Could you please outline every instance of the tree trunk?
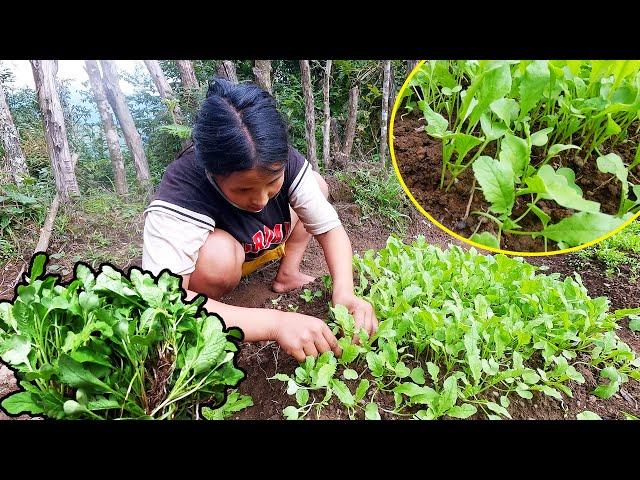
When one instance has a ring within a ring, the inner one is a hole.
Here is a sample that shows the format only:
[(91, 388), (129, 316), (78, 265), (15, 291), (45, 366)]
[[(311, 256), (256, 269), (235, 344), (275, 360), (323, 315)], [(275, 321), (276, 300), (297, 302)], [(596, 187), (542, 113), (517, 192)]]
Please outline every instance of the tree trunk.
[(160, 64), (158, 60), (143, 60), (161, 97), (166, 103), (172, 117), (174, 124), (183, 124), (183, 117), (178, 100), (175, 96), (169, 83), (161, 68)]
[(359, 88), (356, 84), (349, 92), (349, 108), (348, 119), (345, 134), (345, 139), (343, 143), (343, 149), (342, 153), (348, 158), (350, 156), (355, 136), (355, 132), (357, 120), (357, 116), (359, 93)]
[(20, 185), (24, 177), (28, 175), (28, 170), (25, 157), (20, 145), (18, 132), (16, 128), (10, 111), (8, 105), (3, 87), (0, 80), (0, 133), (3, 142), (5, 154), (6, 164), (2, 166), (3, 170), (10, 176), (12, 176), (15, 183)]
[(30, 60), (32, 68), (38, 100), (43, 117), (46, 142), (58, 193), (62, 202), (67, 202), (71, 196), (79, 196), (79, 190), (67, 138), (63, 112), (55, 82), (55, 76), (57, 72), (57, 62), (52, 60)]
[(329, 96), (332, 60), (327, 60), (325, 67), (325, 75), (323, 85), (324, 116), (323, 137), (323, 160), (324, 168), (327, 169), (330, 167), (330, 161), (331, 157), (330, 150), (330, 125), (331, 121), (330, 110), (330, 98)]
[(307, 159), (310, 163), (315, 171), (318, 171), (318, 167), (316, 149), (314, 101), (311, 81), (309, 60), (300, 60), (302, 89), (304, 98), (305, 108), (305, 127), (307, 147)]
[(218, 66), (217, 71), (218, 75), (222, 77), (227, 79), (233, 83), (238, 83), (238, 79), (235, 66), (233, 62), (229, 60), (223, 60)]
[(115, 113), (123, 132), (128, 147), (132, 154), (137, 175), (137, 179), (141, 189), (151, 196), (153, 189), (151, 184), (148, 163), (141, 138), (137, 130), (131, 113), (126, 103), (125, 98), (119, 86), (117, 73), (114, 62), (110, 60), (100, 60), (103, 72), (103, 80), (107, 99), (112, 108)]
[(381, 119), (380, 142), (380, 165), (384, 168), (386, 161), (387, 148), (388, 144), (387, 140), (388, 124), (389, 97), (391, 74), (391, 60), (386, 60), (382, 62), (383, 74), (383, 89), (382, 98)]
[(357, 85), (350, 89), (349, 94), (349, 107), (347, 123), (345, 129), (344, 141), (341, 143), (338, 137), (337, 121), (331, 118), (331, 126), (333, 138), (332, 142), (334, 153), (332, 164), (333, 168), (345, 168), (348, 162), (351, 152), (355, 136), (355, 131), (356, 127), (359, 90)]
[(199, 84), (197, 80), (192, 62), (189, 60), (175, 60), (180, 74), (182, 84), (185, 91), (186, 92), (197, 90), (199, 89)]
[(114, 176), (116, 191), (119, 195), (126, 195), (128, 191), (124, 166), (124, 161), (120, 146), (119, 139), (116, 128), (113, 121), (111, 110), (108, 104), (104, 90), (101, 75), (97, 61), (93, 60), (85, 60), (85, 64), (90, 83), (99, 112), (110, 155)]
[(338, 122), (336, 118), (330, 118), (331, 138), (331, 147), (333, 154), (333, 160), (335, 163), (336, 156), (341, 155), (342, 149), (338, 127)]
[(271, 77), (271, 72), (272, 68), (271, 64), (271, 60), (255, 60), (253, 70), (253, 72), (256, 78), (256, 83), (262, 88), (272, 94)]
[(409, 75), (413, 70), (419, 62), (419, 60), (405, 60), (406, 65), (407, 69), (407, 75)]

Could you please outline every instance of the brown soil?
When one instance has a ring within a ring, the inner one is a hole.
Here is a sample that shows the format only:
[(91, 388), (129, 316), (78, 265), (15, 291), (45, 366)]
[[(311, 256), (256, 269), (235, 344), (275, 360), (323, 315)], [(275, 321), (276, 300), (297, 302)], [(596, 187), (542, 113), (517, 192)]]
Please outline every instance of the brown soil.
[[(481, 191), (477, 185), (471, 167), (464, 171), (449, 190), (440, 189), (442, 158), (442, 144), (425, 133), (421, 128), (426, 123), (418, 111), (395, 116), (393, 148), (402, 178), (416, 200), (434, 219), (451, 230), (466, 238), (475, 233), (490, 232), (497, 236), (497, 225), (489, 219), (471, 213), (475, 211), (488, 212), (490, 204), (485, 201)], [(597, 169), (595, 158), (584, 160), (572, 153), (562, 157), (564, 162), (560, 164), (558, 158), (551, 162), (554, 168), (571, 167), (576, 173), (576, 182), (583, 190), (584, 198), (601, 203), (602, 213), (617, 214), (620, 196), (620, 184), (612, 174), (603, 174)], [(524, 235), (503, 234), (501, 247), (507, 250), (521, 252), (544, 252), (544, 242), (542, 238), (534, 239)], [(541, 201), (537, 204), (552, 218), (551, 222), (555, 223), (572, 214), (573, 210), (560, 207), (553, 201)], [(520, 223), (523, 231), (538, 231), (542, 227), (536, 216), (530, 213)], [(631, 162), (634, 154), (629, 144), (616, 145), (615, 150), (625, 162)], [(517, 218), (525, 212), (530, 199), (523, 196), (517, 199), (512, 218)], [(538, 155), (540, 148), (534, 147), (532, 163), (542, 160)], [(495, 157), (495, 146), (492, 152), (490, 144), (483, 153)], [(549, 241), (549, 251), (558, 250), (555, 242)], [(445, 185), (450, 182), (448, 172), (445, 176)], [(636, 173), (640, 176), (640, 168), (635, 168)], [(473, 197), (469, 206), (472, 193)]]
[[(233, 415), (234, 419), (281, 419), (284, 407), (295, 404), (295, 399), (287, 394), (285, 383), (267, 379), (277, 373), (292, 374), (298, 364), (272, 341), (241, 345), (238, 364), (248, 374), (238, 388), (241, 393), (251, 395), (255, 406)], [(134, 216), (128, 222), (111, 219), (100, 221), (91, 216), (80, 215), (52, 239), (51, 253), (63, 251), (86, 255), (87, 245), (92, 245), (96, 256), (103, 255), (116, 266), (125, 269), (132, 265), (140, 265), (140, 255), (124, 255), (130, 245), (140, 245), (142, 233), (142, 220)], [(640, 383), (632, 380), (625, 384), (621, 392), (608, 401), (599, 399), (589, 394), (599, 379), (596, 371), (585, 369), (583, 373), (588, 383), (584, 385), (570, 385), (574, 392), (574, 399), (564, 399), (563, 404), (549, 397), (536, 395), (531, 402), (513, 398), (509, 410), (515, 419), (574, 419), (576, 414), (587, 409), (596, 412), (604, 418), (621, 418), (621, 412), (627, 412), (640, 417)], [(629, 283), (629, 272), (623, 267), (618, 275), (609, 279), (601, 266), (588, 264), (572, 254), (529, 259), (532, 263), (548, 265), (551, 270), (568, 276), (578, 271), (592, 296), (607, 295), (611, 300), (613, 309), (640, 305), (640, 285)], [(322, 318), (327, 318), (329, 298), (325, 296), (307, 304), (300, 296), (302, 289), (282, 295), (272, 292), (270, 287), (277, 270), (277, 264), (271, 264), (242, 281), (241, 285), (223, 300), (229, 303), (249, 307), (279, 308), (286, 310), (298, 308), (298, 312)], [(368, 249), (381, 249), (391, 232), (373, 220), (361, 221), (356, 205), (336, 201), (335, 206), (352, 241), (354, 252), (362, 253)], [(444, 233), (414, 210), (409, 229), (404, 239), (408, 241), (423, 233), (429, 242), (445, 248), (451, 244), (469, 247)], [(312, 240), (303, 260), (302, 271), (319, 278), (305, 288), (320, 290), (322, 283), (320, 277), (328, 272), (322, 251), (318, 243)], [(320, 412), (320, 419), (348, 419), (346, 409), (335, 400)], [(0, 374), (0, 399), (17, 388), (12, 373), (3, 365)], [(640, 337), (629, 329), (626, 320), (620, 323), (618, 335), (640, 354)], [(380, 406), (382, 419), (392, 418), (382, 409), (392, 409), (393, 397), (377, 394), (375, 400)], [(12, 287), (7, 290), (7, 282), (13, 282), (12, 274), (7, 276), (0, 289), (10, 292), (2, 295), (1, 299), (11, 299), (13, 295)], [(60, 270), (69, 268), (74, 255), (69, 253), (55, 262), (61, 264)], [(109, 245), (102, 248), (91, 237), (98, 239), (102, 236), (109, 240)], [(113, 234), (112, 224), (126, 225)], [(313, 409), (306, 418), (313, 419), (317, 416)], [(357, 380), (347, 384), (354, 391)], [(0, 411), (0, 419), (8, 418)]]

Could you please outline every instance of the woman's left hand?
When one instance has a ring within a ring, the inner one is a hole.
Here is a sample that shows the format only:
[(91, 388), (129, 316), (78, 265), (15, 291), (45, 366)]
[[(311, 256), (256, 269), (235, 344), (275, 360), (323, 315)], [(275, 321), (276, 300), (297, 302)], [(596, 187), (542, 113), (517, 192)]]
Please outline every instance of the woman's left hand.
[[(368, 302), (358, 297), (352, 293), (341, 294), (338, 292), (334, 292), (333, 299), (334, 305), (340, 304), (345, 306), (354, 317), (356, 329), (364, 328), (369, 337), (374, 334), (378, 327), (378, 319), (377, 319), (372, 305)], [(360, 343), (357, 335), (355, 338), (356, 343)]]

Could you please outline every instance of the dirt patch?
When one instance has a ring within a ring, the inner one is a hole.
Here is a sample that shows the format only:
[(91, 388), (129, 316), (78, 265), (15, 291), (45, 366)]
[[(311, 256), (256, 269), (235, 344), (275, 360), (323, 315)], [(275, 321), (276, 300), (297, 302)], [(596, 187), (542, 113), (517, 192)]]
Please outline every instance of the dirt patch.
[[(472, 213), (476, 211), (488, 212), (490, 204), (486, 202), (476, 183), (472, 169), (468, 168), (460, 175), (448, 191), (440, 188), (442, 161), (442, 143), (423, 132), (425, 121), (418, 111), (395, 116), (393, 146), (399, 170), (405, 183), (418, 203), (437, 221), (451, 230), (466, 238), (475, 233), (489, 232), (497, 236), (497, 225), (489, 219)], [(562, 156), (562, 162), (557, 158), (550, 163), (554, 168), (569, 167), (576, 173), (576, 184), (582, 188), (585, 199), (599, 202), (601, 211), (610, 214), (616, 214), (619, 204), (621, 185), (612, 174), (603, 174), (596, 168), (595, 155), (585, 160), (572, 152)], [(534, 239), (529, 236), (502, 233), (502, 249), (521, 252), (538, 252), (545, 250), (543, 238)], [(551, 218), (551, 223), (555, 223), (573, 214), (573, 210), (560, 207), (554, 202), (544, 200), (537, 203)], [(538, 231), (543, 227), (534, 213), (529, 213), (519, 222), (522, 227), (521, 231)], [(531, 199), (522, 196), (517, 199), (512, 215), (514, 219), (524, 214)], [(630, 144), (618, 144), (614, 150), (628, 164), (634, 156)], [(543, 160), (541, 147), (533, 147), (532, 164), (536, 165)], [(482, 154), (495, 157), (495, 147), (492, 143)], [(558, 250), (555, 242), (550, 241), (548, 250)], [(445, 186), (451, 179), (447, 171), (445, 175)], [(601, 150), (609, 152), (606, 141)], [(640, 169), (635, 168), (636, 175), (640, 174)], [(474, 150), (467, 157), (472, 158)]]

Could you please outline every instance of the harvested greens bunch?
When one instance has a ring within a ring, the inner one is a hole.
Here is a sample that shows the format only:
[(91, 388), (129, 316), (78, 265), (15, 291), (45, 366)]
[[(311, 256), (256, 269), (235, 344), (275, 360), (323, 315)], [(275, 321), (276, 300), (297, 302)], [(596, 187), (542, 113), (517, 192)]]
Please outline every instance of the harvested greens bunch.
[(235, 386), (245, 374), (232, 363), (241, 334), (239, 329), (225, 330), (219, 316), (203, 311), (204, 297), (200, 296), (190, 303), (185, 303), (179, 277), (165, 271), (156, 278), (135, 268), (130, 269), (129, 278), (108, 265), (103, 265), (97, 276), (87, 265), (76, 264), (74, 279), (66, 286), (59, 283), (60, 278), (55, 275), (43, 276), (47, 255), (39, 254), (33, 260), (26, 284), (18, 285), (14, 302), (0, 302), (0, 355), (15, 371), (23, 390), (5, 398), (1, 406), (10, 414), (31, 413), (59, 419), (66, 418), (114, 419), (119, 418), (150, 419), (193, 418), (202, 404), (222, 404), (228, 386)]

